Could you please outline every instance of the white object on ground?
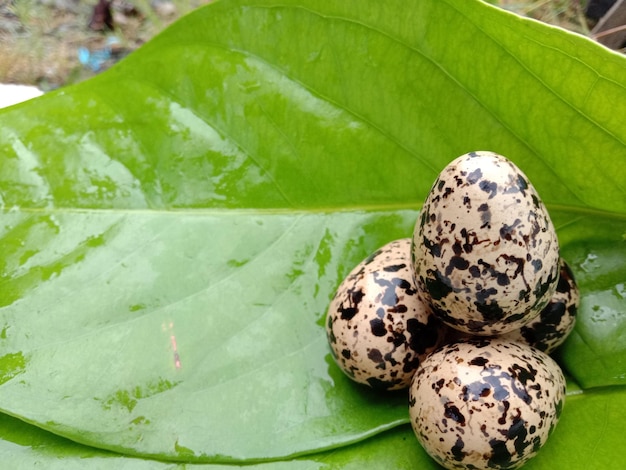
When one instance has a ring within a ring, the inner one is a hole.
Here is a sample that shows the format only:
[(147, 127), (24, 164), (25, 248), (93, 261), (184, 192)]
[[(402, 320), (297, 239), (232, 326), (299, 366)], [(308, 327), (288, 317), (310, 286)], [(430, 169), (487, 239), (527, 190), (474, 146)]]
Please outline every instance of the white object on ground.
[(0, 84), (0, 108), (7, 107), (39, 96), (44, 93), (36, 87), (24, 85), (4, 84)]

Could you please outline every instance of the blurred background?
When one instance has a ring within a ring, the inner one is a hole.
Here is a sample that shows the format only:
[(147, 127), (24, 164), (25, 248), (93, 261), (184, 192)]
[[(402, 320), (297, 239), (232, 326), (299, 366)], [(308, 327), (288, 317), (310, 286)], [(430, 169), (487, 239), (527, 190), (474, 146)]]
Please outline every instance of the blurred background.
[[(43, 92), (81, 81), (105, 70), (125, 56), (135, 50), (175, 20), (212, 0), (0, 0), (0, 84), (16, 84), (36, 87), (35, 92)], [(585, 35), (601, 40), (613, 39), (614, 43), (610, 47), (623, 51), (626, 35), (626, 0), (488, 0), (493, 4), (511, 11)], [(598, 24), (608, 19), (612, 21), (603, 26)], [(14, 95), (17, 88), (13, 87), (10, 93)]]
[(45, 91), (81, 81), (106, 69), (158, 33), (178, 18), (205, 4), (211, 0), (0, 0), (0, 83), (34, 85)]

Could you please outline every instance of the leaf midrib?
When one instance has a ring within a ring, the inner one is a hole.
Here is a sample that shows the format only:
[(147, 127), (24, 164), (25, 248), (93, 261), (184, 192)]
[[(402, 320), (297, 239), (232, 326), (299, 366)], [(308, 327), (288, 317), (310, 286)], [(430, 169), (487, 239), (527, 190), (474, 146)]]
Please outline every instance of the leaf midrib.
[[(310, 214), (339, 214), (350, 213), (412, 211), (418, 212), (421, 208), (422, 204), (408, 203), (357, 205), (336, 207), (332, 206), (314, 207), (300, 207), (294, 208), (284, 207), (256, 208), (252, 207), (242, 208), (217, 207), (195, 208), (106, 208), (84, 207), (79, 208), (65, 207), (22, 207), (0, 210), (0, 214), (21, 213), (38, 215), (63, 214), (79, 214), (84, 215), (103, 214), (171, 216), (215, 216), (222, 217), (256, 215), (291, 215), (298, 216)], [(626, 221), (626, 213), (601, 210), (594, 208), (569, 205), (545, 203), (549, 213), (556, 212), (569, 213), (575, 216), (591, 216), (614, 220)]]

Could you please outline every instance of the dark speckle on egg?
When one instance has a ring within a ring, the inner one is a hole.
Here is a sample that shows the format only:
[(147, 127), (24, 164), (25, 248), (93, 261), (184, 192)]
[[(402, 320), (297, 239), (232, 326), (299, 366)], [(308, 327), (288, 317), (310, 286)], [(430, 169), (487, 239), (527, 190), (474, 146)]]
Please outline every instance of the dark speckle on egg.
[(573, 274), (567, 263), (561, 258), (560, 267), (560, 274), (556, 290), (547, 306), (533, 320), (516, 330), (500, 335), (504, 339), (523, 342), (537, 348), (546, 353), (550, 354), (564, 342), (575, 326), (580, 297), (578, 288)]

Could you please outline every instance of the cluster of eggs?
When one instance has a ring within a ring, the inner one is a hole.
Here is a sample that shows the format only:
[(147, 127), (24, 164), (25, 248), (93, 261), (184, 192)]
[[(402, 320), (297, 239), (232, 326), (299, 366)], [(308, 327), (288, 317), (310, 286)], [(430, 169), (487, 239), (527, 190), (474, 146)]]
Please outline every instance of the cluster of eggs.
[(342, 282), (330, 304), (325, 327), (333, 355), (340, 368), (355, 381), (377, 389), (394, 390), (409, 388), (409, 412), (415, 435), (426, 451), (443, 466), (450, 469), (517, 468), (537, 453), (555, 427), (564, 402), (565, 380), (559, 366), (549, 355), (572, 331), (579, 300), (578, 289), (568, 264), (560, 258), (557, 237), (547, 211), (527, 177), (511, 161), (493, 152), (469, 152), (450, 163), (435, 181), (416, 222), (413, 237), (392, 241), (358, 264)]

